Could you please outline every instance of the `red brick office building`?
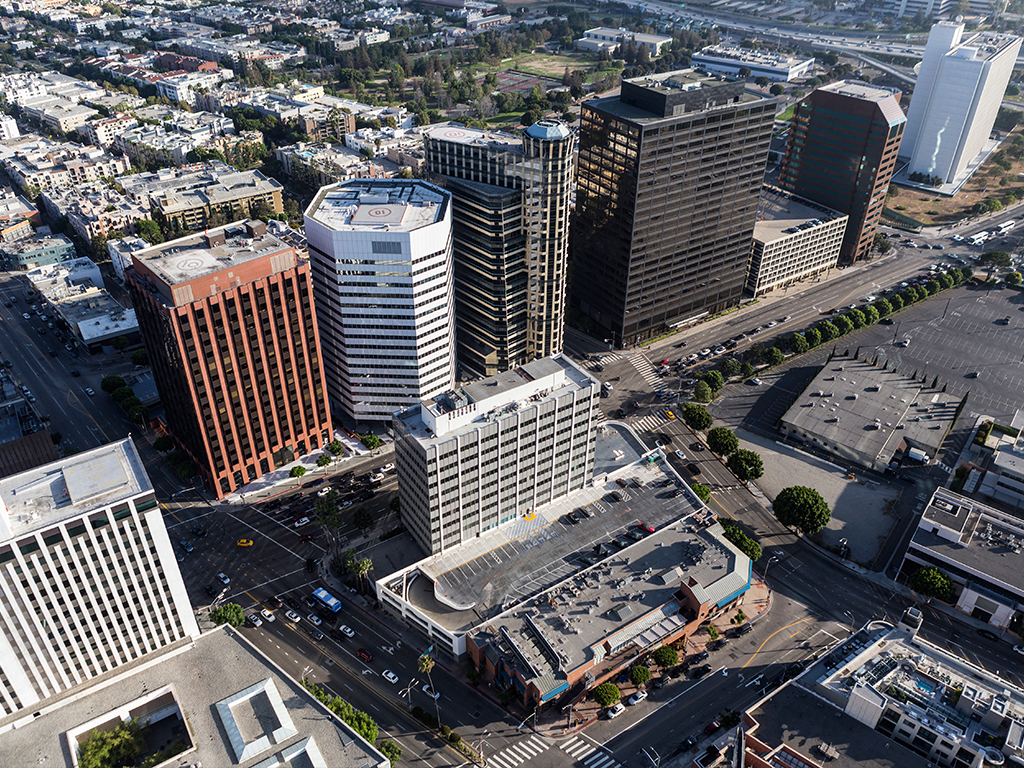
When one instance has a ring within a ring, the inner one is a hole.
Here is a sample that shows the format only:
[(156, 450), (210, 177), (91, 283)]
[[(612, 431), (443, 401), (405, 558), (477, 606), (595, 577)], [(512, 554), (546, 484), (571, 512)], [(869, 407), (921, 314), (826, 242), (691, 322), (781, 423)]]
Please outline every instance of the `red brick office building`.
[(170, 430), (195, 463), (208, 488), (219, 498), (329, 442), (332, 435), (308, 262), (299, 261), (292, 246), (267, 232), (263, 221), (244, 220), (148, 248), (133, 254), (133, 267), (125, 273)]

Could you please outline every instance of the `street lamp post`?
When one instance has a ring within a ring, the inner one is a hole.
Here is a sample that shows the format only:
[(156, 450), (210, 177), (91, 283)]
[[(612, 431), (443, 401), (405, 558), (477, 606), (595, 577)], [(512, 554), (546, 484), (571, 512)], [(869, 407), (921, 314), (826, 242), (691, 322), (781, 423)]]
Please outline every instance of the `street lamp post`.
[(772, 556), (767, 563), (764, 571), (762, 576), (762, 580), (767, 584), (767, 573), (769, 568), (772, 563), (778, 561), (778, 556)]
[(854, 627), (855, 621), (853, 614), (849, 611), (843, 611), (843, 615), (849, 618), (850, 622), (850, 627), (851, 635), (854, 633), (855, 629)]
[(406, 696), (408, 700), (408, 707), (411, 711), (412, 707), (411, 700), (411, 694), (418, 681), (417, 679), (411, 679), (407, 688), (404, 689), (399, 692), (400, 697), (402, 696)]
[(844, 561), (846, 559), (847, 545), (848, 539), (844, 537), (840, 539), (841, 557)]

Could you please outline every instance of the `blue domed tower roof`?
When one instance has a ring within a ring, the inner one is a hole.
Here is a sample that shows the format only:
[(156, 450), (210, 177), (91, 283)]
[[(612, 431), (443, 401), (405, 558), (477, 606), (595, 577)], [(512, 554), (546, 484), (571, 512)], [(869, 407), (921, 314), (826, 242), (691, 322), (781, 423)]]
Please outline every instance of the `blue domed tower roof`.
[(561, 140), (570, 136), (571, 132), (567, 126), (557, 120), (547, 119), (543, 119), (538, 121), (525, 129), (526, 134), (533, 138), (544, 140)]

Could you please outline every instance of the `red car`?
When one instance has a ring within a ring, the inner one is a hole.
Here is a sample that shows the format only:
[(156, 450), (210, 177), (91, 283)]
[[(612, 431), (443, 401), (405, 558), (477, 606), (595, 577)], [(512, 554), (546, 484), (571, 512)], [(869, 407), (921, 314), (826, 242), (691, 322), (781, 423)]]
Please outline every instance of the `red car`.
[(716, 719), (708, 724), (703, 730), (706, 735), (711, 735), (718, 731), (721, 727), (720, 721)]
[(655, 528), (651, 525), (644, 522), (640, 522), (638, 526), (641, 531), (648, 533), (655, 533)]

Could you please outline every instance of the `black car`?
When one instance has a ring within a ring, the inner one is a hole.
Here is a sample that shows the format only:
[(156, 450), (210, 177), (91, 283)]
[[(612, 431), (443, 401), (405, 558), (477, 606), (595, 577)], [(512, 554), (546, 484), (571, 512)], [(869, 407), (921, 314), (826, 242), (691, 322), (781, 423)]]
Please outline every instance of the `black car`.
[(696, 476), (701, 474), (701, 468), (696, 464), (691, 462), (686, 465), (686, 469), (691, 475)]
[(278, 609), (282, 606), (282, 602), (280, 598), (276, 596), (272, 596), (266, 600), (267, 606), (272, 609)]
[(623, 549), (628, 546), (632, 545), (632, 541), (625, 536), (621, 535), (612, 540), (613, 542), (618, 548)]
[(216, 596), (217, 591), (212, 585), (208, 584), (204, 587), (207, 594), (212, 597)]
[(284, 603), (291, 608), (297, 610), (302, 610), (302, 605), (295, 597), (289, 596), (284, 598)]
[(996, 634), (989, 630), (984, 628), (980, 628), (976, 630), (977, 634), (989, 640), (998, 642), (1000, 638)]
[(346, 642), (348, 639), (343, 633), (336, 629), (333, 629), (328, 632), (331, 638), (338, 642)]
[(650, 687), (654, 689), (660, 689), (669, 682), (670, 678), (665, 675), (661, 675), (650, 684)]
[(697, 668), (692, 671), (692, 677), (698, 680), (712, 671), (712, 667), (708, 663)]
[(737, 636), (742, 636), (752, 631), (753, 627), (751, 624), (747, 623), (738, 628), (736, 632)]
[(192, 534), (197, 538), (203, 538), (207, 536), (209, 532), (205, 529), (200, 527), (195, 527), (190, 529)]
[(699, 653), (692, 659), (692, 663), (696, 663), (700, 662), (705, 661), (709, 658), (709, 652), (706, 650), (704, 650)]
[(570, 512), (565, 516), (565, 518), (569, 524), (576, 524), (580, 522), (581, 517), (578, 511), (574, 510)]
[(308, 635), (316, 641), (322, 641), (324, 638), (324, 634), (316, 628), (309, 625), (303, 625), (302, 630)]
[(691, 450), (699, 452), (704, 450), (705, 448), (704, 444), (700, 441), (696, 441), (690, 445)]
[(626, 532), (625, 536), (635, 542), (642, 540), (646, 536), (638, 530), (631, 530)]

